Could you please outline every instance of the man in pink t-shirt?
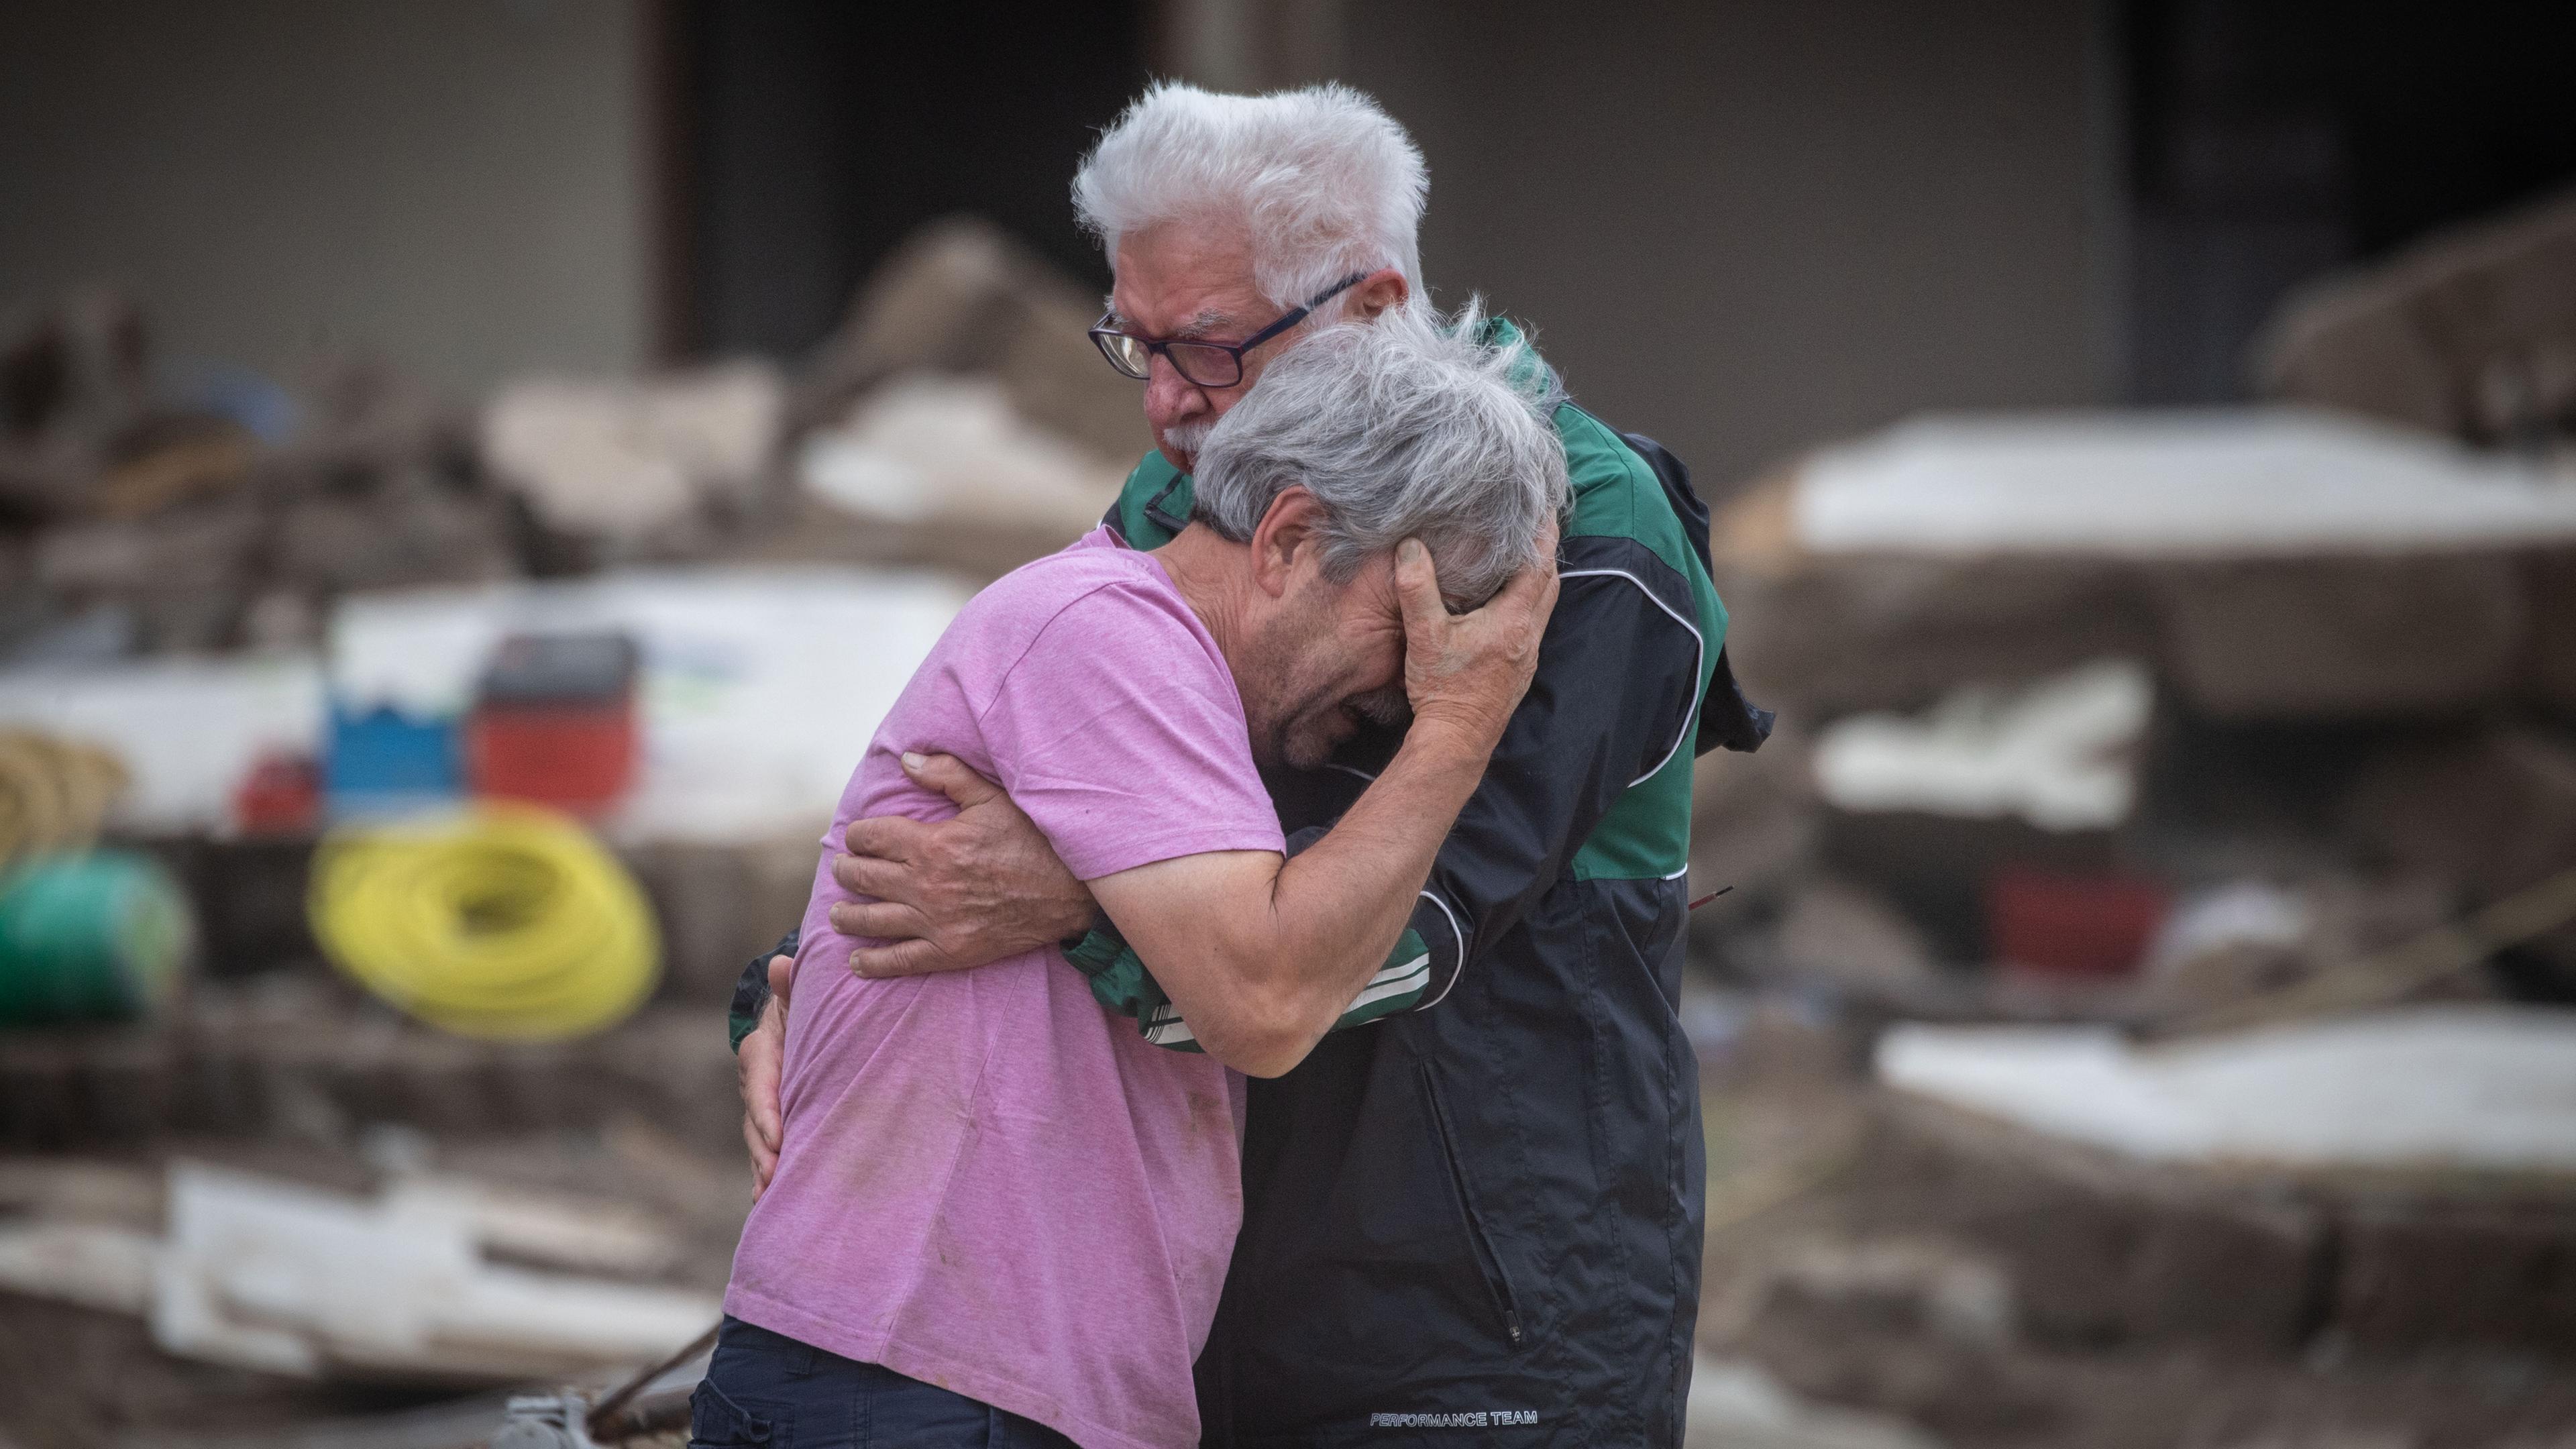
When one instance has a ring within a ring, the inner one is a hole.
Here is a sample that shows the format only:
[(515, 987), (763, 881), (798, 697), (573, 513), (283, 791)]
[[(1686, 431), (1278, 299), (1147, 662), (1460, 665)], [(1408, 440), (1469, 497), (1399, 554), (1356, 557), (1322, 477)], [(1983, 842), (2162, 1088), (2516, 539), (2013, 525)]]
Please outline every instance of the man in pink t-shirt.
[[(1241, 1071), (1274, 1076), (1300, 1060), (1376, 972), (1407, 920), (1432, 858), (1526, 687), (1554, 592), (1553, 521), (1566, 502), (1563, 455), (1519, 353), (1412, 315), (1320, 332), (1271, 365), (1260, 390), (1230, 410), (1200, 453), (1195, 521), (1158, 551), (1135, 552), (1105, 528), (998, 581), (962, 610), (876, 732), (837, 809), (800, 937), (801, 986), (785, 1049), (786, 1147), (738, 1248), (718, 1353), (694, 1404), (693, 1443), (970, 1443), (1063, 1436), (1089, 1447), (1179, 1449), (1199, 1440), (1190, 1366), (1207, 1334), (1240, 1215)], [(1053, 948), (972, 972), (869, 981), (837, 968), (858, 943), (833, 931), (832, 846), (863, 815), (947, 816), (955, 806), (908, 778), (903, 757), (935, 747), (1000, 784), (1084, 882), (1187, 1020), (1205, 1054), (1164, 1050), (1096, 1003), (1084, 977)], [(1369, 714), (1411, 709), (1403, 748), (1332, 831), (1290, 860), (1258, 766), (1317, 764)]]

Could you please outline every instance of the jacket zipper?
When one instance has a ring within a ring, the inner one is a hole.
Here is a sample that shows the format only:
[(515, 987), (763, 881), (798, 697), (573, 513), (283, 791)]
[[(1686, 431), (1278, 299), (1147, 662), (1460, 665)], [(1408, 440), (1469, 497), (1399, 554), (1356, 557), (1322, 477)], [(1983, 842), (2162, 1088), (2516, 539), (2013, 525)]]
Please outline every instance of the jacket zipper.
[(1420, 1079), (1457, 1202), (1470, 1237), (1470, 1245), (1478, 1260), (1478, 1267), (1513, 1348), (1524, 1343), (1524, 1331), (1508, 1279), (1502, 1269), (1500, 1257), (1484, 1227), (1466, 1187), (1466, 1180), (1445, 1110), (1432, 1079), (1428, 1063), (1418, 1063)]

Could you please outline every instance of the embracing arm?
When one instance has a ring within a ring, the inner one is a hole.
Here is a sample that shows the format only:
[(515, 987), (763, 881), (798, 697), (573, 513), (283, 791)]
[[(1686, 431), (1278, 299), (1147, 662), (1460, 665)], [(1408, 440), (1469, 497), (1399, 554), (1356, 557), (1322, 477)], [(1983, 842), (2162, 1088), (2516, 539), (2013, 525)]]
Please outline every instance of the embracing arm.
[(1301, 1060), (1375, 971), (1402, 931), (1442, 835), (1481, 775), (1492, 734), (1484, 729), (1418, 722), (1397, 758), (1327, 836), (1293, 859), (1262, 851), (1209, 852), (1140, 866), (1090, 883), (1103, 908), (1169, 994), (1203, 1049), (1249, 1075), (1276, 1076)]
[[(845, 902), (833, 906), (834, 927), (850, 936), (882, 939), (884, 944), (855, 951), (851, 964), (873, 974), (892, 975), (980, 966), (1077, 936), (1099, 923), (1098, 909), (1089, 889), (1066, 868), (1045, 838), (1000, 789), (951, 756), (906, 754), (900, 766), (916, 784), (945, 795), (959, 807), (956, 816), (933, 824), (893, 815), (852, 821), (844, 836), (848, 853), (835, 861), (835, 875), (852, 893), (879, 898), (864, 904)], [(736, 982), (729, 1010), (729, 1031), (736, 1050), (780, 1015), (771, 986), (773, 960), (794, 957), (799, 933), (791, 929), (770, 954), (752, 959)]]

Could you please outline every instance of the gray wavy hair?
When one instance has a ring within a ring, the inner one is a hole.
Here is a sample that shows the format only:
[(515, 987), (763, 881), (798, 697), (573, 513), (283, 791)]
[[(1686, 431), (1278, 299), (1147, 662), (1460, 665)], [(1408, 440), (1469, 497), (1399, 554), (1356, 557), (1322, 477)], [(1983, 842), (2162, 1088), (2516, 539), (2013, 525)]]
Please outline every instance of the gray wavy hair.
[(1387, 310), (1371, 323), (1343, 323), (1319, 330), (1271, 360), (1252, 389), (1219, 420), (1195, 460), (1193, 518), (1229, 540), (1247, 541), (1278, 495), (1289, 487), (1304, 487), (1321, 503), (1326, 577), (1346, 580), (1366, 557), (1417, 536), (1430, 548), (1445, 596), (1458, 605), (1479, 605), (1536, 556), (1539, 528), (1568, 505), (1567, 464), (1552, 420), (1562, 389), (1523, 341), (1487, 342), (1484, 316), (1474, 300), (1445, 322), (1421, 303)]

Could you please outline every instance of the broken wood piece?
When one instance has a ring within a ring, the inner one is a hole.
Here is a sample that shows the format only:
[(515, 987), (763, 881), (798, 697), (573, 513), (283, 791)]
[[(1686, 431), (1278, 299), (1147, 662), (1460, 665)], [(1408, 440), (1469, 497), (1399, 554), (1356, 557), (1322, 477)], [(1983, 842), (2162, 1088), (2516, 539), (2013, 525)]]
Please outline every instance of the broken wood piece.
[(154, 1169), (101, 1162), (30, 1157), (0, 1160), (0, 1211), (19, 1212), (46, 1219), (156, 1227), (162, 1221), (162, 1174)]
[(632, 1205), (604, 1200), (577, 1200), (515, 1190), (456, 1175), (424, 1175), (395, 1180), (381, 1199), (384, 1211), (392, 1217), (431, 1216), (460, 1221), (485, 1253), (538, 1266), (647, 1277), (666, 1270), (679, 1258), (680, 1244), (656, 1216)]
[(716, 1299), (700, 1293), (587, 1279), (484, 1264), (452, 1294), (421, 1306), (421, 1325), (431, 1342), (459, 1353), (486, 1354), (495, 1365), (524, 1364), (535, 1356), (593, 1367), (648, 1361), (691, 1339), (720, 1314)]
[(139, 1315), (149, 1310), (160, 1244), (153, 1236), (118, 1227), (82, 1223), (42, 1222), (0, 1228), (0, 1289), (111, 1312)]
[(2348, 1013), (2393, 1002), (2488, 959), (2495, 954), (2576, 921), (2576, 868), (2570, 868), (2475, 912), (2460, 922), (2443, 924), (2392, 949), (2277, 990), (2236, 1001), (2184, 1021), (2177, 1032), (2192, 1034), (2230, 1031), (2288, 1021)]

